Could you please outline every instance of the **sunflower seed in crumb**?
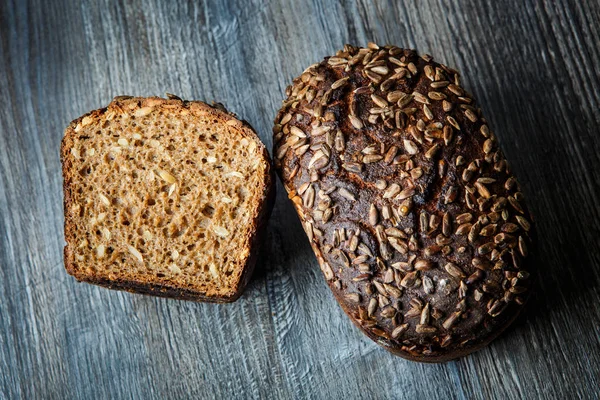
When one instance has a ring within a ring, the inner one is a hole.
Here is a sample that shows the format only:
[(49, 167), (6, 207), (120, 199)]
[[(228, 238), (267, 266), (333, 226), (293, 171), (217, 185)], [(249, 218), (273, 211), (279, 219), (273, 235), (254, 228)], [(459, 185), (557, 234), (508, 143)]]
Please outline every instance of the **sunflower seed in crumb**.
[(158, 170), (158, 173), (159, 177), (168, 183), (172, 184), (177, 182), (174, 176), (169, 173), (166, 171), (162, 170)]
[(226, 237), (230, 235), (230, 232), (225, 228), (220, 226), (214, 225), (213, 225), (212, 229), (215, 234), (222, 237)]
[(153, 111), (153, 108), (151, 107), (143, 107), (135, 111), (134, 115), (136, 116), (134, 117), (141, 117), (145, 116), (149, 114)]
[(106, 206), (108, 207), (111, 204), (110, 201), (104, 194), (100, 193), (99, 196), (100, 201)]
[(236, 171), (232, 171), (225, 174), (223, 175), (226, 177), (231, 177), (244, 178), (244, 175), (240, 172)]
[(127, 246), (129, 253), (133, 255), (139, 262), (143, 263), (143, 258), (141, 253), (134, 247), (130, 245), (127, 245)]
[(104, 258), (105, 254), (105, 250), (106, 250), (104, 245), (102, 244), (100, 244), (96, 249), (96, 251), (97, 257), (101, 259)]

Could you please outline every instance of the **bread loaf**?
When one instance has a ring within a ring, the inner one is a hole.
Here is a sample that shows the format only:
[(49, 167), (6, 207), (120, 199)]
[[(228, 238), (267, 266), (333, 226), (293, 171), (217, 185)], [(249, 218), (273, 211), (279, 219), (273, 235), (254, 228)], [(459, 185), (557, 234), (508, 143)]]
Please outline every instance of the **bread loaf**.
[(66, 130), (61, 149), (64, 183), (65, 237), (64, 259), (67, 271), (78, 280), (127, 291), (184, 299), (223, 302), (233, 301), (240, 295), (250, 276), (256, 260), (258, 246), (274, 197), (272, 170), (266, 149), (250, 126), (229, 113), (220, 105), (212, 106), (196, 101), (184, 101), (172, 95), (169, 99), (116, 97), (106, 108), (93, 111), (73, 121)]
[(462, 88), (456, 71), (414, 51), (391, 46), (380, 47), (372, 43), (366, 49), (347, 45), (335, 55), (309, 67), (286, 90), (287, 97), (275, 120), (274, 133), (275, 166), (298, 213), (326, 280), (341, 306), (355, 324), (372, 339), (393, 353), (409, 359), (428, 362), (445, 361), (474, 351), (491, 341), (517, 316), (528, 296), (531, 281), (528, 255), (533, 227), (519, 186), (498, 146), (497, 140), (472, 96)]

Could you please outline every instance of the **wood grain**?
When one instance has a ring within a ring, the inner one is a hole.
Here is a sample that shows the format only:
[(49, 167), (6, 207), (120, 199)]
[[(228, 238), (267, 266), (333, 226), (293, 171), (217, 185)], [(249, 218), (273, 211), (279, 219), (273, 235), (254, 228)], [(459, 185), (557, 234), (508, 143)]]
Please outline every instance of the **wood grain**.
[[(600, 386), (600, 124), (600, 5), (593, 1), (542, 0), (517, 2), (488, 0), (464, 1), (246, 1), (200, 2), (99, 0), (94, 2), (0, 0), (0, 398), (406, 398), (478, 399), (499, 398), (599, 398)], [(105, 105), (117, 94), (161, 95), (168, 91), (189, 98), (220, 101), (254, 125), (270, 148), (271, 124), (288, 82), (310, 64), (342, 47), (347, 42), (364, 45), (369, 40), (415, 48), (461, 70), (464, 82), (482, 106), (526, 192), (539, 230), (539, 287), (522, 318), (489, 347), (467, 358), (439, 365), (422, 365), (392, 356), (361, 335), (345, 317), (328, 290), (293, 209), (280, 190), (258, 269), (245, 295), (232, 305), (195, 304), (115, 292), (75, 282), (62, 268), (63, 225), (59, 145), (65, 125), (84, 112)]]

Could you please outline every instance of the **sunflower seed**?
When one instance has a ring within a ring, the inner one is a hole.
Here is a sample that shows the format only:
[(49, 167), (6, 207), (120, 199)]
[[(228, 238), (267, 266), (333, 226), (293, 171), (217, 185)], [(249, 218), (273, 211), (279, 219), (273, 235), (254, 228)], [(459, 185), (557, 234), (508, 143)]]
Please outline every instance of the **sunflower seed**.
[(382, 76), (371, 70), (365, 70), (365, 74), (367, 77), (369, 79), (375, 83), (375, 84), (379, 84), (382, 80)]
[(528, 220), (521, 216), (518, 215), (515, 217), (517, 221), (526, 232), (529, 232), (531, 228), (531, 226)]
[(453, 277), (461, 279), (466, 277), (466, 276), (462, 270), (455, 264), (451, 262), (449, 262), (444, 267), (447, 272)]
[(415, 91), (415, 92), (412, 93), (413, 96), (415, 101), (425, 104), (429, 104), (429, 99), (428, 101), (427, 97), (420, 93)]
[(383, 156), (374, 154), (368, 154), (363, 157), (363, 161), (365, 164), (374, 163), (379, 161), (383, 159)]
[(362, 172), (363, 165), (359, 163), (352, 162), (348, 162), (346, 163), (342, 163), (342, 168), (350, 172), (357, 173), (357, 174)]
[(379, 96), (372, 94), (371, 97), (372, 101), (378, 106), (382, 108), (386, 108), (388, 106), (388, 102), (384, 99)]
[(307, 136), (301, 129), (296, 126), (291, 126), (290, 128), (290, 132), (291, 134), (300, 138), (306, 138)]
[(423, 259), (418, 259), (420, 260), (415, 261), (414, 266), (415, 269), (421, 271), (429, 270), (433, 268), (434, 265), (433, 264), (431, 261)]
[(475, 112), (469, 109), (468, 109), (464, 112), (466, 117), (472, 122), (476, 122), (478, 119), (478, 118)]
[(483, 146), (483, 150), (485, 154), (489, 154), (492, 151), (493, 147), (493, 143), (491, 139), (487, 139), (484, 143)]
[(528, 251), (527, 246), (523, 237), (524, 236), (519, 236), (518, 242), (519, 250), (519, 251), (523, 257), (526, 257), (528, 255)]
[(497, 225), (495, 224), (490, 224), (481, 229), (480, 234), (481, 236), (488, 237), (494, 235), (496, 231)]
[(397, 339), (404, 333), (408, 330), (409, 326), (408, 322), (404, 324), (400, 325), (393, 330), (391, 334), (391, 337), (395, 339)]
[(450, 214), (447, 212), (443, 214), (442, 223), (442, 232), (445, 236), (450, 237), (452, 228), (451, 223)]
[(421, 324), (420, 324), (416, 326), (415, 330), (417, 333), (424, 334), (431, 334), (436, 332), (438, 330), (435, 327)]
[(363, 127), (364, 126), (361, 120), (357, 117), (353, 115), (349, 115), (349, 117), (350, 121), (354, 128), (361, 130)]
[(347, 200), (354, 201), (356, 200), (355, 195), (345, 188), (339, 188), (338, 191), (339, 195), (347, 199)]
[(451, 186), (446, 192), (444, 200), (445, 200), (445, 204), (449, 204), (454, 202), (458, 194), (458, 188), (455, 186)]
[(134, 256), (140, 263), (144, 263), (142, 255), (137, 249), (130, 245), (127, 245), (128, 250), (130, 254)]
[(372, 204), (370, 205), (369, 214), (369, 223), (373, 226), (377, 225), (378, 220), (378, 216), (377, 209), (374, 204)]
[(416, 273), (417, 272), (409, 272), (402, 278), (401, 282), (401, 286), (405, 288), (409, 288), (413, 286), (417, 278)]
[(315, 196), (315, 191), (312, 185), (308, 187), (308, 188), (304, 194), (303, 199), (303, 203), (306, 208), (312, 208), (314, 204)]
[(369, 317), (373, 317), (377, 309), (377, 301), (375, 298), (371, 298), (368, 305), (368, 315)]
[(438, 101), (440, 101), (446, 99), (446, 95), (440, 92), (433, 91), (429, 91), (431, 92), (428, 92), (428, 97), (433, 100)]
[(495, 245), (495, 243), (493, 242), (489, 242), (479, 246), (478, 251), (479, 254), (484, 255), (489, 253), (494, 249)]
[(451, 111), (453, 107), (453, 103), (450, 102), (446, 100), (443, 100), (442, 103), (442, 107), (443, 111), (448, 112), (450, 112)]
[(389, 237), (388, 240), (391, 246), (401, 254), (406, 254), (408, 251), (408, 245), (402, 240), (398, 238), (394, 237)]
[(474, 184), (476, 188), (478, 193), (483, 197), (487, 199), (487, 198), (491, 197), (491, 193), (489, 191), (486, 186), (479, 182), (475, 182), (475, 184)]
[(455, 324), (462, 313), (460, 312), (454, 312), (443, 322), (442, 326), (447, 330), (451, 329)]
[(336, 81), (331, 85), (331, 89), (334, 90), (339, 88), (347, 84), (349, 77), (345, 77), (340, 79), (339, 79)]
[[(310, 160), (308, 165), (308, 169), (309, 169), (313, 168), (318, 161), (326, 157), (322, 150), (319, 150), (315, 152)], [(316, 167), (317, 169), (319, 168), (317, 167)]]
[(360, 295), (357, 293), (349, 293), (345, 295), (345, 298), (349, 301), (353, 303), (359, 303), (361, 298), (360, 299)]
[(523, 215), (524, 211), (523, 209), (516, 198), (512, 196), (509, 196), (508, 199), (509, 202), (514, 209)]
[(451, 116), (447, 116), (447, 121), (456, 129), (461, 131), (460, 126), (456, 120)]
[(407, 153), (412, 155), (417, 154), (419, 150), (417, 146), (414, 142), (410, 140), (404, 139), (404, 141), (403, 141), (405, 149)]
[(516, 179), (513, 177), (509, 177), (511, 178), (508, 178), (504, 185), (506, 190), (510, 190), (514, 187), (516, 186)]
[(407, 95), (407, 94), (401, 91), (397, 90), (398, 91), (393, 91), (388, 93), (387, 96), (387, 100), (391, 103), (395, 103), (399, 100)]
[(437, 153), (440, 148), (440, 145), (441, 144), (437, 143), (430, 148), (429, 148), (425, 154), (425, 157), (429, 159), (433, 158)]

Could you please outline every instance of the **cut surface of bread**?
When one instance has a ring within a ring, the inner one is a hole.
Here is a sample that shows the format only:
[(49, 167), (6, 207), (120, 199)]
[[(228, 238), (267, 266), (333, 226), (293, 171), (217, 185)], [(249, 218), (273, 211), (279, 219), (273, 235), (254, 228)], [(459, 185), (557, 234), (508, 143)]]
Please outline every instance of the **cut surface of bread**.
[(106, 108), (94, 111), (72, 122), (66, 130), (60, 151), (63, 164), (65, 216), (65, 265), (68, 272), (79, 280), (128, 291), (185, 299), (222, 302), (235, 300), (241, 294), (255, 264), (258, 244), (274, 198), (272, 171), (266, 149), (250, 126), (222, 108), (195, 101), (183, 101), (177, 98), (133, 98), (122, 96), (116, 98)]

